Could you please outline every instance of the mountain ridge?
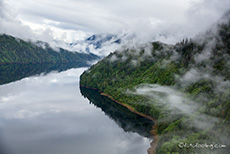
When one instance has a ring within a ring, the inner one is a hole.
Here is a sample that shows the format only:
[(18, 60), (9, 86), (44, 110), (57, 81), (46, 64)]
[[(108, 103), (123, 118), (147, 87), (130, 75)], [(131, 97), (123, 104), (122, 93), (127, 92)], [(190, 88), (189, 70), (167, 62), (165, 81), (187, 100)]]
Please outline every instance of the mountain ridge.
[(50, 47), (47, 43), (41, 42), (34, 43), (30, 42), (27, 42), (23, 40), (6, 34), (2, 34), (1, 36), (0, 34), (0, 63), (2, 64), (19, 63), (23, 64), (30, 63), (60, 63), (77, 62), (81, 62), (85, 64), (85, 66), (87, 66), (87, 62), (90, 61), (99, 59), (99, 57), (91, 53), (89, 54), (80, 53), (76, 52), (71, 52), (62, 48), (57, 48), (57, 50)]
[[(169, 45), (158, 42), (151, 43), (152, 47), (150, 51), (149, 45), (137, 48), (130, 48), (120, 51), (116, 51), (94, 65), (88, 70), (83, 73), (80, 78), (80, 85), (96, 88), (104, 92), (120, 102), (130, 105), (139, 111), (158, 119), (157, 132), (159, 135), (159, 141), (155, 151), (160, 154), (171, 153), (217, 153), (229, 153), (230, 121), (230, 65), (229, 61), (230, 57), (230, 50), (229, 46), (230, 38), (230, 22), (229, 13), (222, 18), (220, 23), (215, 26), (205, 33), (193, 39), (185, 39), (174, 45)], [(201, 148), (181, 147), (179, 143), (187, 143), (188, 145), (205, 144), (211, 145), (212, 144), (225, 145), (225, 148), (218, 148), (214, 150), (207, 148)]]

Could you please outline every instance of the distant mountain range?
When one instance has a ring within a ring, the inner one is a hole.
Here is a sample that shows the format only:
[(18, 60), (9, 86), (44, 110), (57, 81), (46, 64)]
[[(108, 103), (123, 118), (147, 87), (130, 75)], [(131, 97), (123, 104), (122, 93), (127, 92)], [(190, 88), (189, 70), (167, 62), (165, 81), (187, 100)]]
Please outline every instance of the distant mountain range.
[[(95, 49), (97, 49), (102, 48), (103, 44), (109, 43), (113, 43), (111, 44), (115, 43), (119, 44), (121, 43), (121, 39), (116, 36), (117, 35), (109, 34), (97, 34), (93, 35), (86, 39), (85, 40), (84, 42), (88, 43), (89, 45), (93, 45)], [(73, 46), (79, 43), (72, 43), (69, 45)]]
[(100, 56), (104, 56), (108, 54), (107, 53), (113, 52), (115, 50), (119, 47), (122, 41), (121, 37), (117, 36), (118, 35), (109, 34), (103, 33), (105, 34), (96, 34), (91, 36), (84, 40), (71, 43), (68, 45), (70, 49), (70, 50), (82, 52), (80, 53), (92, 53)]

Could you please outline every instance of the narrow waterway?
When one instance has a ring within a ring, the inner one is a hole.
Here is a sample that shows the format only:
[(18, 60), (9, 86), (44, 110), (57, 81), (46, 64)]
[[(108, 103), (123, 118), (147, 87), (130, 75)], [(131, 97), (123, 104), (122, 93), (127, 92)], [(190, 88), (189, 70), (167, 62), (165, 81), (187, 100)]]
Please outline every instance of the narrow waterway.
[[(24, 78), (20, 80), (11, 82), (6, 84), (0, 85), (0, 154), (145, 154), (150, 146), (151, 139), (148, 136), (148, 129), (144, 128), (149, 126), (147, 122), (139, 117), (134, 117), (129, 113), (124, 115), (125, 112), (120, 113), (116, 110), (109, 111), (108, 106), (102, 108), (100, 104), (91, 104), (89, 100), (83, 97), (79, 88), (79, 80), (80, 74), (88, 68), (76, 68), (61, 72), (51, 72), (47, 74), (36, 75)], [(145, 124), (139, 124), (142, 120)]]

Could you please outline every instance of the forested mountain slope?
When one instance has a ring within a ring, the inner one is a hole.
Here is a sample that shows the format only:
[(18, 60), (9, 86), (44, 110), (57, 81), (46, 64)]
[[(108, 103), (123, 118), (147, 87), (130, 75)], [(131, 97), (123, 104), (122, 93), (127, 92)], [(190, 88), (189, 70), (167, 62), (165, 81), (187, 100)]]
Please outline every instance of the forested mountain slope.
[(150, 44), (139, 47), (128, 48), (121, 51), (116, 51), (94, 65), (88, 70), (81, 75), (80, 85), (96, 88), (110, 95), (115, 99), (123, 103), (129, 104), (139, 111), (150, 115), (158, 120), (157, 125), (157, 131), (159, 135), (159, 141), (156, 149), (156, 153), (164, 154), (169, 153), (183, 153), (226, 154), (230, 152), (230, 124), (230, 44), (230, 13), (227, 13), (217, 24), (212, 26), (209, 31), (190, 40), (186, 39), (174, 45), (169, 45), (158, 42), (154, 42)]
[(35, 44), (35, 43), (23, 41), (23, 40), (4, 34), (3, 34), (1, 35), (0, 36), (0, 64), (19, 63), (24, 63), (22, 64), (31, 63), (56, 63), (81, 62), (81, 63), (86, 65), (88, 60), (89, 61), (94, 60), (99, 58), (98, 56), (91, 54), (86, 54), (74, 52), (70, 52), (61, 48), (57, 49), (59, 51), (56, 51), (50, 47), (47, 43), (40, 42), (40, 46)]

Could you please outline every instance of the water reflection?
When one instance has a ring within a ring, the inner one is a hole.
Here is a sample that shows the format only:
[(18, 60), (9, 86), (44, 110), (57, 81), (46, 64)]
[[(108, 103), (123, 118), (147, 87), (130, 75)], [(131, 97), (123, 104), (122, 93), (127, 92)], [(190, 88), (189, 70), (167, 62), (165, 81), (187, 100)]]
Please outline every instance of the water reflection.
[(87, 64), (79, 62), (80, 63), (75, 62), (73, 63), (55, 63), (31, 64), (6, 64), (0, 65), (0, 74), (1, 72), (0, 79), (0, 85), (8, 83), (19, 80), (26, 77), (30, 77), (29, 76), (41, 74), (41, 73), (46, 74), (52, 71), (57, 71), (59, 72), (64, 71), (71, 68), (76, 68), (89, 66)]
[(101, 108), (102, 111), (108, 116), (112, 119), (126, 132), (135, 132), (145, 137), (151, 137), (151, 136), (150, 132), (154, 123), (150, 120), (146, 118), (136, 114), (132, 112), (125, 107), (120, 105), (104, 96), (100, 95), (100, 93), (98, 91), (89, 89), (82, 87), (80, 87), (81, 92), (83, 96), (87, 97), (91, 103), (95, 105), (97, 107)]
[(129, 133), (125, 132), (112, 120), (106, 116), (104, 114), (99, 108), (95, 108), (92, 104), (89, 104), (87, 99), (81, 96), (79, 89), (79, 76), (86, 68), (80, 68), (76, 69), (72, 69), (58, 73), (59, 72), (52, 72), (45, 75), (44, 74), (25, 78), (21, 80), (0, 86), (0, 154), (144, 154), (148, 148), (150, 141), (148, 138), (140, 136), (139, 134), (130, 132)]

